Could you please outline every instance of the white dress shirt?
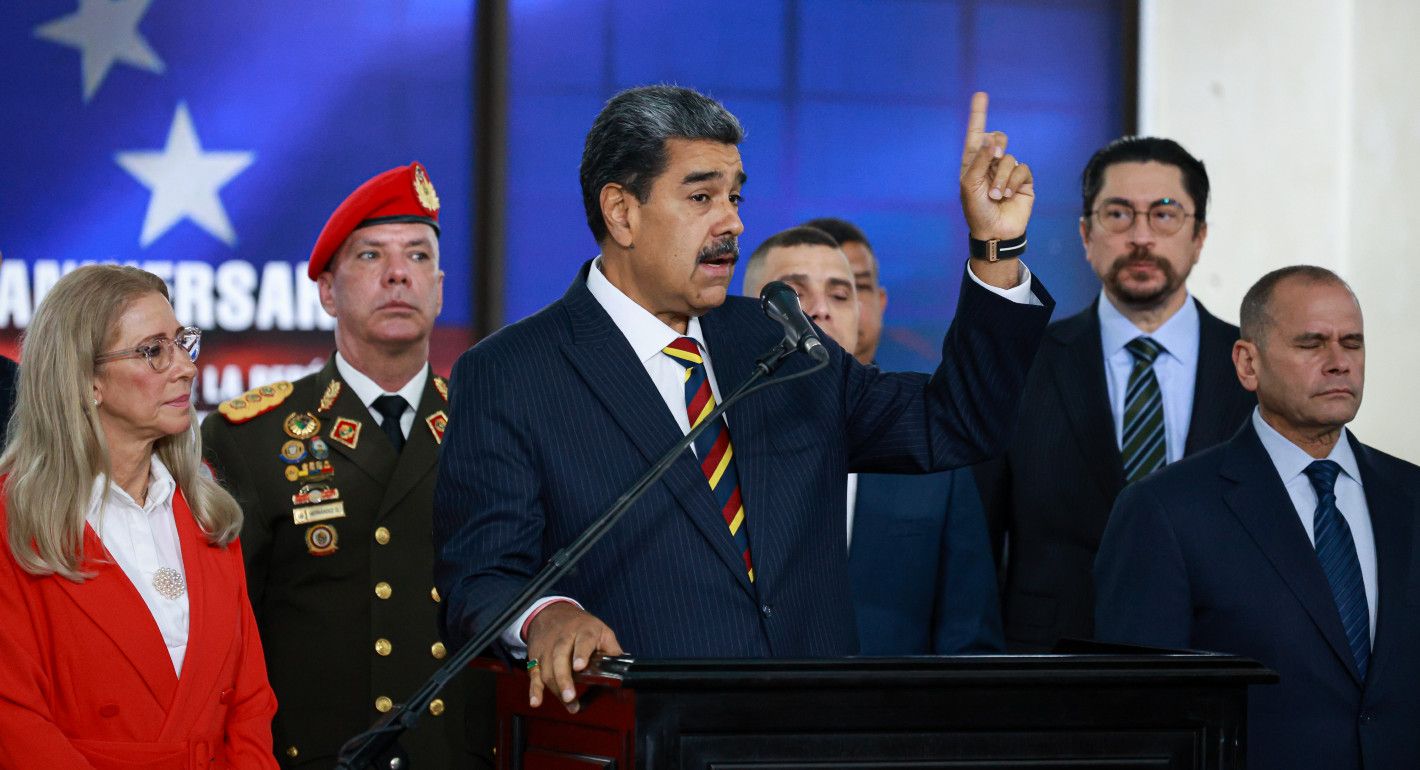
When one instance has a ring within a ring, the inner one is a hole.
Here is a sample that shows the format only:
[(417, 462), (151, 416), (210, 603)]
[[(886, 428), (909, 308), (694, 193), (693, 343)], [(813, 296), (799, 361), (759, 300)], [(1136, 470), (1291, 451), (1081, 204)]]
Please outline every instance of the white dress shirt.
[[(709, 352), (697, 317), (690, 318), (684, 335), (666, 324), (610, 282), (601, 270), (602, 259), (598, 255), (588, 273), (587, 288), (631, 346), (684, 435), (691, 430), (685, 402), (685, 367), (663, 353), (663, 349), (680, 337), (691, 337), (698, 344), (715, 402), (720, 403), (721, 397)], [(1019, 304), (1041, 304), (1031, 290), (1031, 275), (1024, 263), (1020, 263), (1021, 283), (1010, 289), (1001, 289), (982, 282), (968, 267), (967, 273), (977, 284), (994, 293)], [(556, 601), (574, 601), (567, 597), (546, 597), (536, 603), (503, 632), (501, 639), (514, 654), (526, 650), (521, 632), (528, 620), (545, 606)], [(847, 525), (851, 539), (851, 513), (847, 513)]]
[(404, 398), (407, 406), (400, 419), (401, 432), (408, 437), (415, 418), (417, 409), (426, 385), (429, 371), (427, 366), (422, 369), (395, 393), (388, 393), (382, 389), (380, 385), (354, 367), (337, 351), (335, 359), (336, 368), (341, 378), (351, 389), (366, 407), (377, 424), (382, 426), (384, 418), (381, 413), (373, 408), (374, 401), (382, 395), (398, 395)]
[[(1370, 639), (1374, 644), (1378, 606), (1378, 592), (1377, 559), (1373, 529), (1359, 468), (1344, 426), (1339, 439), (1326, 459), (1336, 462), (1342, 470), (1335, 483), (1336, 505), (1351, 531), (1362, 575), (1368, 607)], [(1259, 409), (1254, 408), (1252, 423), (1281, 478), (1308, 538), (1315, 547), (1314, 519), (1319, 497), (1304, 470), (1316, 459), (1276, 431), (1261, 417)]]
[(189, 607), (187, 590), (174, 600), (162, 596), (154, 586), (154, 575), (163, 566), (174, 569), (186, 579), (172, 501), (176, 488), (174, 479), (155, 453), (150, 462), (150, 477), (145, 502), (141, 506), (124, 490), (101, 475), (94, 479), (85, 520), (143, 599), (156, 624), (167, 647), (175, 672), (180, 676), (189, 634)]
[(1154, 361), (1153, 370), (1161, 391), (1166, 443), (1166, 462), (1173, 463), (1183, 457), (1194, 399), (1200, 339), (1200, 315), (1190, 294), (1180, 309), (1153, 333), (1144, 333), (1119, 311), (1102, 291), (1098, 307), (1108, 392), (1117, 443), (1122, 448), (1124, 398), (1135, 359), (1124, 346), (1138, 336), (1148, 336), (1165, 348)]

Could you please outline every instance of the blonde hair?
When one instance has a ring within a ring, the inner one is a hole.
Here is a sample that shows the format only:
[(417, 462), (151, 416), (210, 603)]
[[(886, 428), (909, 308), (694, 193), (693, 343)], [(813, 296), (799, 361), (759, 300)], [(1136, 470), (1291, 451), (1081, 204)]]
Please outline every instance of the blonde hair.
[[(95, 478), (112, 478), (109, 453), (96, 409), (91, 407), (95, 372), (94, 358), (105, 350), (122, 315), (134, 301), (154, 292), (168, 299), (167, 286), (160, 278), (137, 268), (115, 265), (90, 265), (76, 269), (58, 281), (39, 306), (23, 339), (15, 408), (7, 430), (7, 446), (0, 458), (0, 474), (5, 474), (4, 490), (10, 551), (21, 568), (33, 574), (56, 574), (77, 582), (91, 576), (83, 571), (85, 519)], [(195, 413), (191, 406), (188, 430), (156, 440), (154, 450), (174, 477), (206, 539), (221, 547), (238, 537), (243, 516), (237, 502), (201, 469), (201, 440)]]

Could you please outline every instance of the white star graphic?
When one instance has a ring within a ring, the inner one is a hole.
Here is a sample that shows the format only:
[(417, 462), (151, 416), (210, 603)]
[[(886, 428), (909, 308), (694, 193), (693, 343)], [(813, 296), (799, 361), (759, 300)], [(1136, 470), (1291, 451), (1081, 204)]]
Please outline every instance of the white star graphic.
[(79, 0), (79, 9), (74, 13), (54, 20), (35, 28), (34, 33), (36, 37), (76, 48), (80, 51), (85, 103), (90, 101), (115, 63), (119, 61), (157, 74), (164, 73), (164, 64), (136, 28), (153, 0)]
[(230, 247), (236, 244), (236, 236), (218, 194), (221, 187), (247, 168), (254, 161), (254, 152), (203, 152), (186, 103), (179, 103), (163, 150), (159, 151), (132, 151), (115, 153), (115, 162), (152, 191), (139, 243), (145, 248), (186, 217)]

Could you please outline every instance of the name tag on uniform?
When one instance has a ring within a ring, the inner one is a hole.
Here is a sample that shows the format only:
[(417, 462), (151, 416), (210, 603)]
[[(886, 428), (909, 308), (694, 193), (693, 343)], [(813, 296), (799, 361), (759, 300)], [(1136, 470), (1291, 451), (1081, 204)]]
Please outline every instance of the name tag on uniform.
[(302, 525), (325, 520), (346, 517), (342, 501), (337, 501), (323, 504), (292, 508), (293, 524)]

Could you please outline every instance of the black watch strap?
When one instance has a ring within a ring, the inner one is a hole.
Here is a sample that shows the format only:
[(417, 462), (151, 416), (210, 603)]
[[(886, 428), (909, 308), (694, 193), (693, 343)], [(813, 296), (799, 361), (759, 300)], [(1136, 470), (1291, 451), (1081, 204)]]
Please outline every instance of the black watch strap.
[(993, 239), (989, 240), (980, 240), (969, 237), (969, 252), (971, 257), (985, 260), (989, 262), (995, 262), (1005, 259), (1017, 258), (1024, 254), (1027, 242), (1027, 235), (1023, 233), (1019, 237), (1006, 240)]

